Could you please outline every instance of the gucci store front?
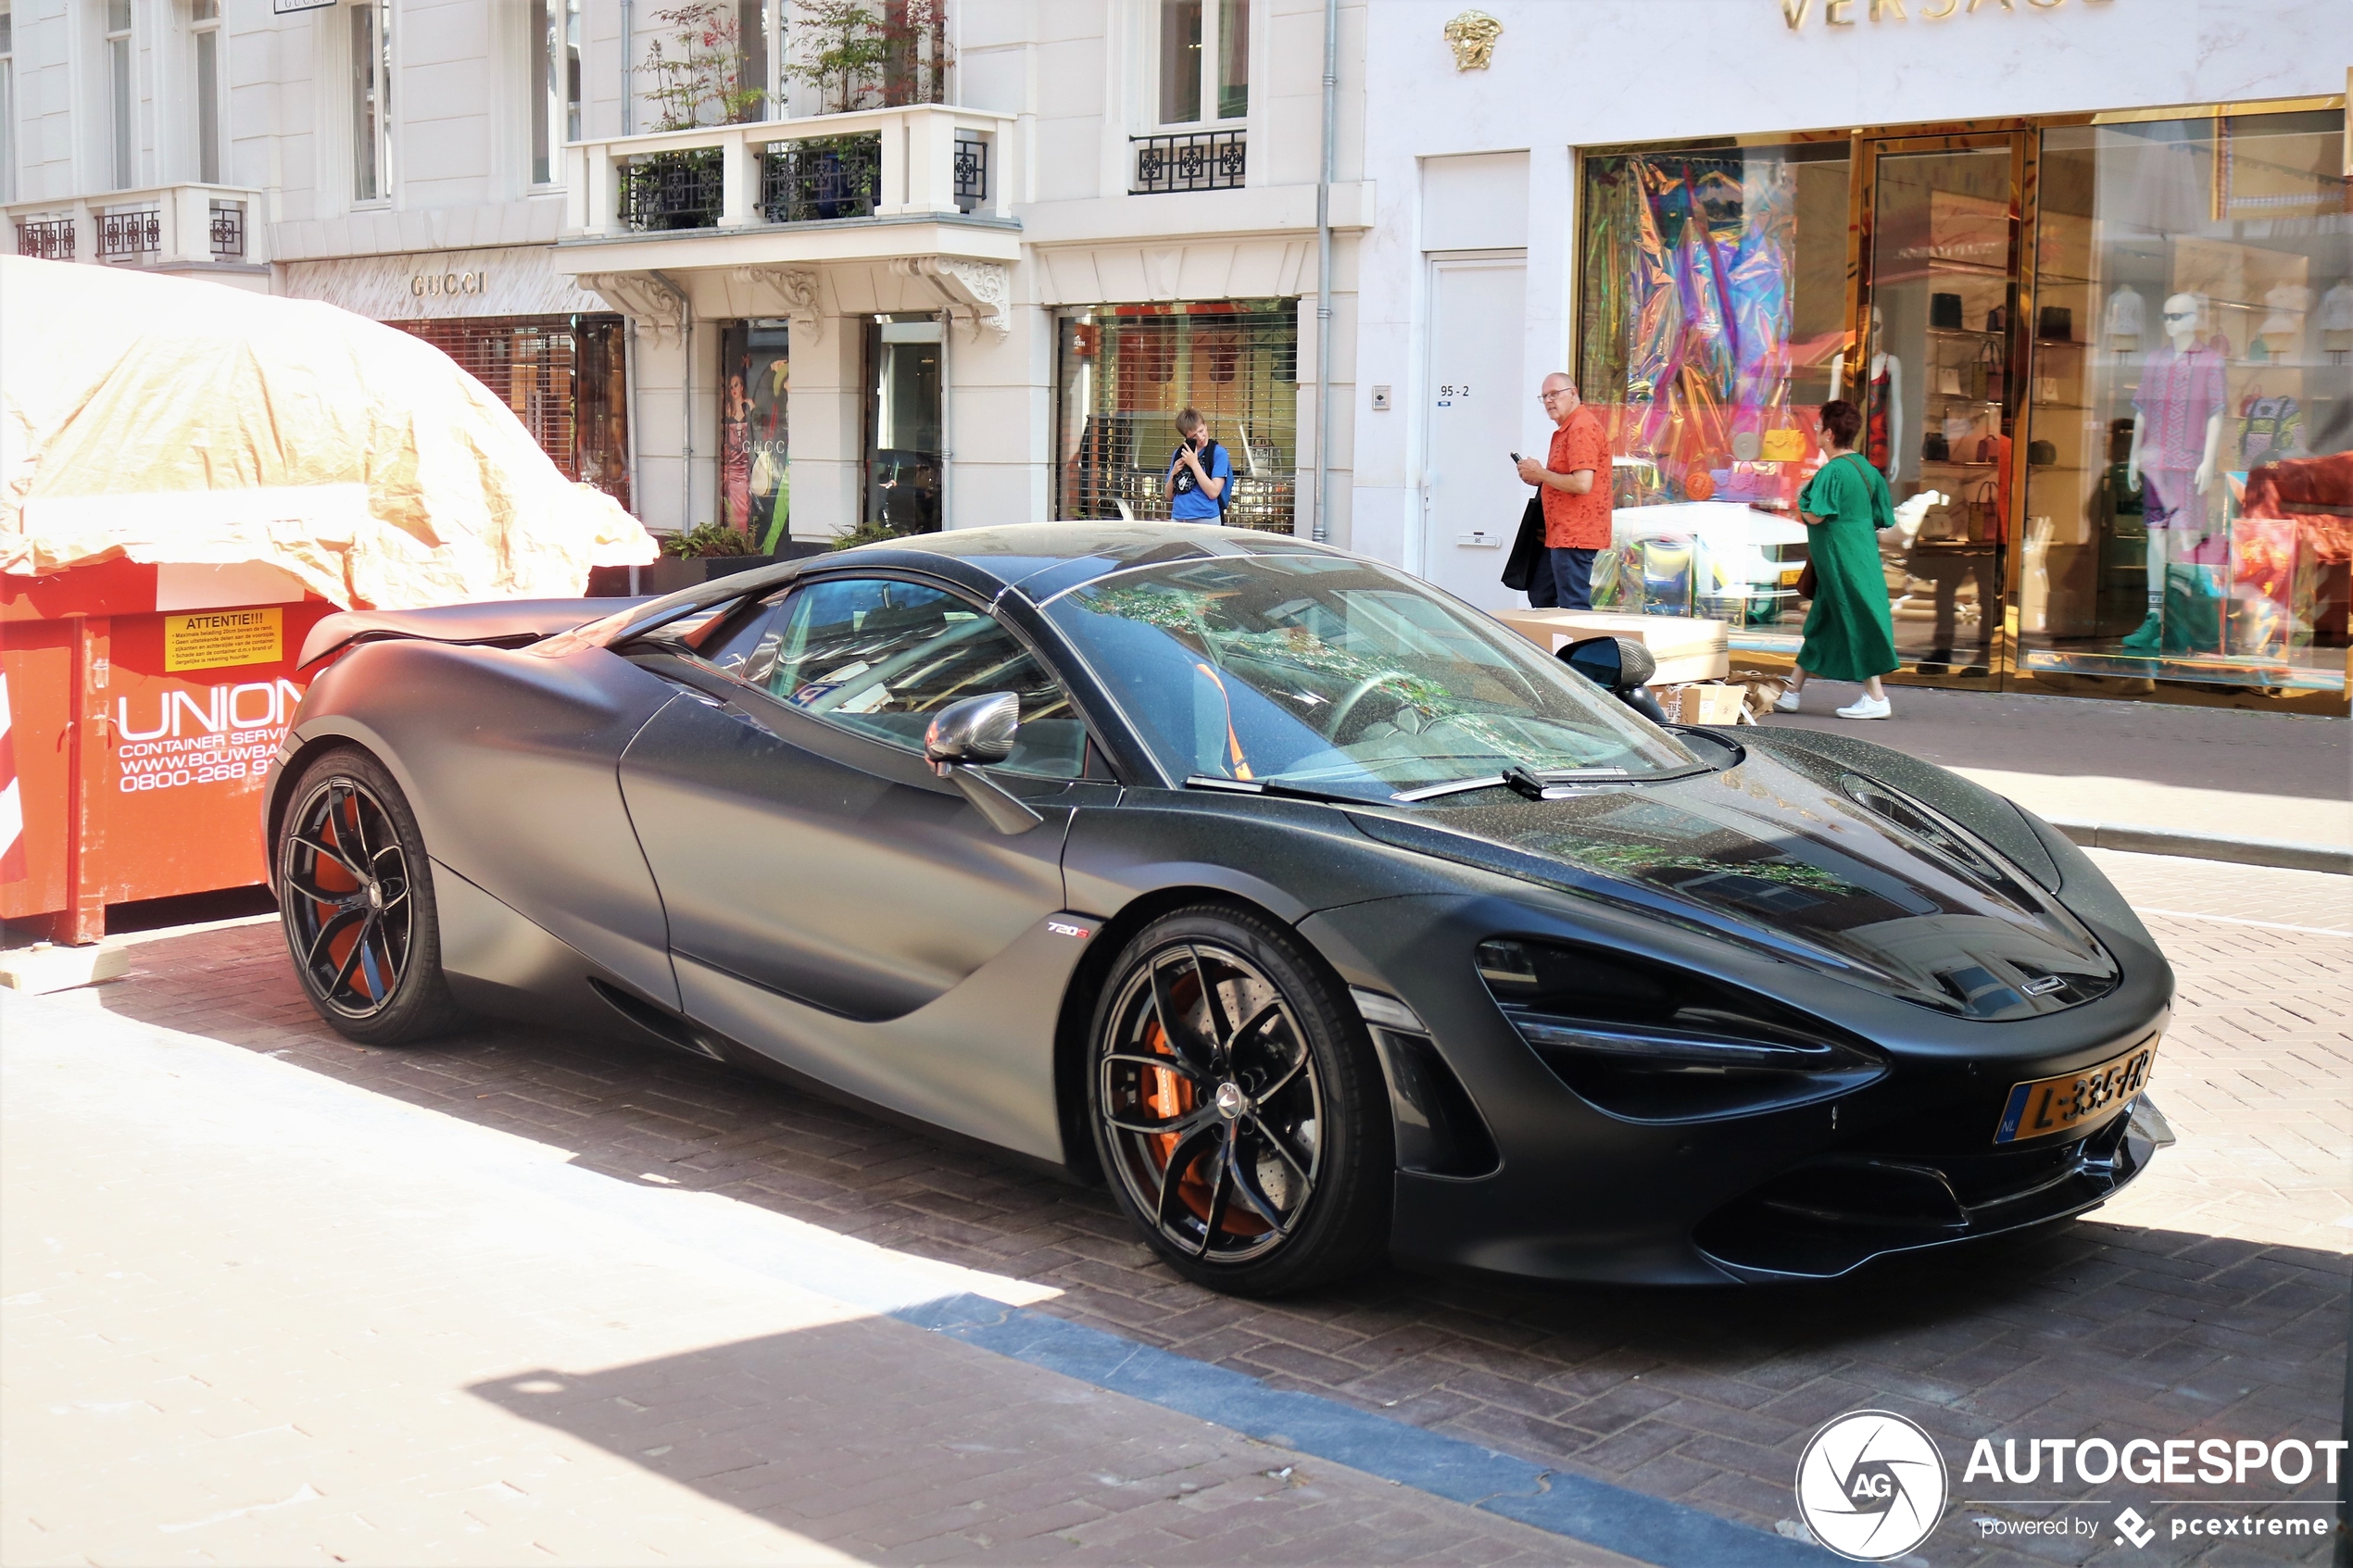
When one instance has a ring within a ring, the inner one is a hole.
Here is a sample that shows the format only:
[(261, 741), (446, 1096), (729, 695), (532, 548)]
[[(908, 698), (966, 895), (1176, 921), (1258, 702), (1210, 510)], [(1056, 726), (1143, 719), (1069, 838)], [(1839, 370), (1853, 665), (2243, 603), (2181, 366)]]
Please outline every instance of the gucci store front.
[(1846, 396), (1865, 410), (1864, 453), (1891, 483), (1899, 521), (1880, 544), (1907, 679), (1974, 686), (2346, 711), (2348, 574), (2353, 558), (2353, 215), (2343, 97), (1709, 138), (1583, 150), (1577, 162), (1575, 373), (1613, 437), (1617, 538), (1595, 569), (1597, 603), (1726, 618), (1752, 664), (1787, 665), (1807, 610), (1795, 494), (1819, 462), (1814, 418), (1824, 400)]
[(629, 414), (626, 322), (603, 301), (552, 269), (546, 246), (494, 249), (285, 263), (283, 294), (322, 300), (416, 334), (443, 350), (511, 408), (561, 471), (634, 507)]

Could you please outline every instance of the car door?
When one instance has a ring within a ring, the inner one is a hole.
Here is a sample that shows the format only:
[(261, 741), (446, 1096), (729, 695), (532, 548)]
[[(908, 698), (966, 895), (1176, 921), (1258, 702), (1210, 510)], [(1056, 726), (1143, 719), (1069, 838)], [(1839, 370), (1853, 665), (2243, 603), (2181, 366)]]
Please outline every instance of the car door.
[[(1084, 726), (1061, 685), (1026, 645), (980, 605), (939, 585), (886, 576), (829, 576), (796, 585), (715, 625), (709, 646), (638, 659), (679, 685), (679, 694), (633, 741), (621, 760), (622, 789), (667, 911), (672, 951), (689, 1013), (705, 973), (747, 983), (783, 1001), (867, 1022), (901, 1017), (946, 993), (1063, 904), (1060, 848), (1076, 799), (1113, 788), (1083, 783), (1090, 753)], [(923, 735), (933, 713), (962, 698), (1011, 689), (1022, 698), (1017, 750), (991, 774), (1045, 818), (1029, 833), (1001, 834), (923, 759)], [(793, 1005), (776, 1006), (772, 1038), (750, 1042), (792, 1060)], [(742, 990), (731, 987), (730, 1017), (741, 1027)]]

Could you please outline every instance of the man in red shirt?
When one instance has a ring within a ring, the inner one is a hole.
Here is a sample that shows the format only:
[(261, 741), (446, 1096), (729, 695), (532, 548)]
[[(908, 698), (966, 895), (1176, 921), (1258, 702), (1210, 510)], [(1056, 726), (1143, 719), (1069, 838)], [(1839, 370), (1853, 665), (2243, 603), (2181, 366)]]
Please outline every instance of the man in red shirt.
[(1545, 523), (1546, 550), (1529, 590), (1531, 607), (1591, 609), (1591, 571), (1597, 553), (1611, 543), (1610, 458), (1600, 420), (1581, 404), (1575, 383), (1565, 372), (1554, 372), (1542, 380), (1539, 399), (1556, 425), (1545, 464), (1523, 458), (1516, 466), (1520, 479), (1540, 490)]

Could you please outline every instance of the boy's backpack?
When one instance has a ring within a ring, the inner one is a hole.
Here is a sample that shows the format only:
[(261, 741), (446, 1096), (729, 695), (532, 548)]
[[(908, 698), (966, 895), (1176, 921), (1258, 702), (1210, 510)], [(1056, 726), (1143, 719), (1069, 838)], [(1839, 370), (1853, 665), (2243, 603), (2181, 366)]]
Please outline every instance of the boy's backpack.
[[(1181, 445), (1172, 452), (1165, 470), (1175, 475), (1176, 493), (1179, 495), (1189, 493), (1197, 484), (1189, 471), (1178, 471), (1178, 460), (1185, 445)], [(1215, 501), (1221, 524), (1228, 511), (1233, 498), (1235, 481), (1229, 459), (1229, 470), (1226, 484)], [(1206, 442), (1198, 456), (1204, 470), (1214, 474), (1215, 458), (1220, 450), (1218, 443), (1213, 439)]]

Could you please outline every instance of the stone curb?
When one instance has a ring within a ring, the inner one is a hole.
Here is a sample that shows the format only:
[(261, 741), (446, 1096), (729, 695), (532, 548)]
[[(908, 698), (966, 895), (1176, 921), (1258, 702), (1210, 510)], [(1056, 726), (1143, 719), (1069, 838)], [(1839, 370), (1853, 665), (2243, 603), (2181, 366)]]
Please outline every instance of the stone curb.
[(2053, 820), (2050, 823), (2077, 846), (2138, 853), (2166, 855), (2353, 876), (2353, 847), (2195, 834), (2127, 823), (2095, 823)]

